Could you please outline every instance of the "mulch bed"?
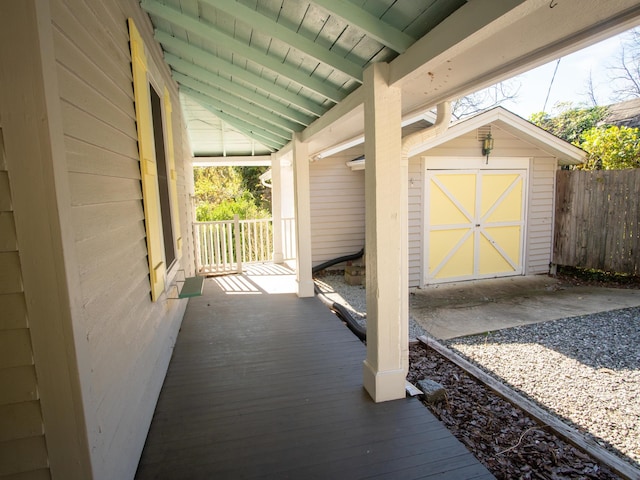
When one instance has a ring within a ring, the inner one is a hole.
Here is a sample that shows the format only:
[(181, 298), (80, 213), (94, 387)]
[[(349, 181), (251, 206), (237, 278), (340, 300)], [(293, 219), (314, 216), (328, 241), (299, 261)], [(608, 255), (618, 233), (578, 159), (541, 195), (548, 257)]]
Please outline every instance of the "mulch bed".
[(564, 266), (558, 266), (556, 278), (565, 283), (577, 286), (595, 286), (609, 288), (636, 289), (640, 289), (640, 276), (613, 273), (583, 268)]
[(410, 346), (410, 363), (408, 379), (413, 384), (426, 378), (436, 381), (444, 387), (447, 393), (445, 399), (435, 404), (424, 403), (431, 412), (499, 479), (616, 479), (620, 478), (587, 454), (549, 432), (547, 427), (536, 422), (519, 408), (508, 402), (470, 376), (466, 372), (431, 349), (419, 344)]

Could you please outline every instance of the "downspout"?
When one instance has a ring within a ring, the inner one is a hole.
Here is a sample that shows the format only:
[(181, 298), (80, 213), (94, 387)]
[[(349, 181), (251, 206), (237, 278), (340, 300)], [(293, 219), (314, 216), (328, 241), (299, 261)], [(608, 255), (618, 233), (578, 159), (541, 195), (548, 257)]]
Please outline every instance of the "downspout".
[(412, 133), (402, 139), (402, 161), (408, 161), (409, 154), (412, 148), (429, 140), (439, 135), (449, 128), (451, 117), (451, 106), (450, 102), (444, 102), (437, 105), (437, 116), (434, 124), (420, 131)]
[(271, 183), (267, 183), (267, 181), (272, 179), (272, 174), (271, 170), (269, 170), (259, 176), (260, 183), (265, 187), (271, 189), (274, 187)]

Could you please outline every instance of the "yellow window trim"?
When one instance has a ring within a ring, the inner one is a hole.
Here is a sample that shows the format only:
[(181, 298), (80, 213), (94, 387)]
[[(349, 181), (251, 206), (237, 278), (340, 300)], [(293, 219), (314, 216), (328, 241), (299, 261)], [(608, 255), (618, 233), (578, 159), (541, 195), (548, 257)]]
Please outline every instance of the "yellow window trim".
[[(152, 116), (150, 100), (149, 82), (147, 78), (148, 67), (144, 43), (140, 34), (131, 18), (128, 19), (131, 48), (135, 108), (140, 162), (143, 199), (152, 301), (157, 301), (164, 290), (165, 285), (166, 267), (164, 257), (162, 225), (157, 176), (157, 167), (155, 153)], [(173, 157), (172, 150), (169, 156)]]

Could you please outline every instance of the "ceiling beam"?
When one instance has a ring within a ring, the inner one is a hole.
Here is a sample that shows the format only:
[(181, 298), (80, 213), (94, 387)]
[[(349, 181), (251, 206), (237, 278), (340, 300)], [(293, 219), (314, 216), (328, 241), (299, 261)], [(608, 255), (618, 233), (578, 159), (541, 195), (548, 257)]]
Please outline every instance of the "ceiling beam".
[[(363, 127), (364, 123), (357, 117), (363, 116), (364, 86), (360, 86), (355, 90), (342, 102), (332, 108), (324, 115), (315, 121), (301, 133), (301, 140), (305, 142), (310, 142), (320, 137), (330, 138), (332, 145), (353, 137), (363, 132)], [(358, 131), (353, 133), (347, 130), (355, 126), (357, 127)], [(336, 122), (340, 122), (341, 126), (337, 129), (332, 129)], [(353, 118), (358, 118), (357, 120), (352, 122)], [(313, 147), (310, 147), (310, 151), (313, 151)]]
[(323, 82), (296, 68), (287, 64), (272, 56), (262, 53), (222, 32), (214, 26), (199, 19), (187, 15), (174, 8), (162, 4), (155, 0), (142, 0), (141, 7), (150, 14), (173, 24), (197, 36), (208, 42), (218, 43), (227, 50), (231, 51), (276, 73), (336, 103), (340, 101), (346, 96), (345, 92), (327, 83)]
[(215, 69), (254, 86), (268, 94), (290, 103), (316, 117), (323, 115), (327, 109), (311, 100), (279, 86), (268, 80), (233, 64), (187, 42), (160, 30), (156, 30), (154, 38), (161, 43), (165, 50), (173, 52), (183, 58), (192, 58), (202, 65), (206, 65), (206, 70), (216, 75)]
[(475, 0), (466, 3), (462, 6), (414, 44), (405, 54), (398, 57), (390, 63), (389, 84), (393, 85), (418, 72), (423, 71), (426, 65), (435, 61), (444, 54), (450, 56), (476, 40), (472, 36), (509, 11), (521, 4), (525, 0), (503, 0), (499, 2), (492, 0)]
[(293, 126), (298, 127), (298, 125), (287, 121), (269, 112), (268, 111), (236, 97), (232, 97), (224, 92), (178, 72), (173, 72), (173, 78), (179, 84), (203, 95), (210, 99), (210, 101), (217, 101), (216, 105), (220, 105), (225, 112), (235, 116), (233, 111), (246, 121), (250, 121), (251, 118), (255, 119), (256, 125), (261, 126), (265, 129), (286, 140), (290, 139), (292, 134), (295, 130), (289, 127)]
[(365, 32), (368, 37), (372, 38), (391, 49), (399, 53), (405, 52), (416, 40), (416, 39), (397, 29), (386, 23), (363, 9), (348, 1), (344, 0), (310, 0), (315, 4), (330, 14), (339, 17), (347, 23), (357, 27)]
[(362, 67), (339, 55), (332, 50), (328, 50), (320, 45), (251, 8), (245, 6), (234, 0), (199, 0), (203, 3), (207, 4), (232, 16), (256, 30), (261, 31), (265, 34), (281, 41), (289, 46), (337, 70), (362, 83)]
[[(262, 145), (267, 148), (271, 152), (279, 151), (282, 147), (281, 142), (261, 135), (255, 131), (255, 127), (238, 119), (225, 114), (214, 107), (210, 105), (202, 104), (203, 108), (208, 110), (222, 120), (223, 124), (227, 124), (232, 128), (244, 135), (249, 139)], [(185, 92), (186, 95), (190, 96), (189, 92)]]
[(246, 101), (252, 102), (268, 111), (274, 112), (285, 118), (295, 122), (304, 127), (311, 123), (314, 117), (307, 116), (296, 110), (287, 107), (281, 103), (258, 93), (252, 90), (206, 70), (169, 53), (165, 53), (164, 57), (166, 62), (172, 67), (174, 71), (181, 73), (200, 82), (225, 91)]
[[(267, 125), (262, 126), (260, 119), (216, 99), (185, 86), (182, 86), (181, 91), (195, 100), (224, 121), (238, 128), (242, 127), (244, 133), (268, 146), (275, 146), (279, 147), (285, 144), (290, 140), (291, 136), (287, 139), (288, 132), (276, 131), (275, 127)], [(257, 139), (256, 135), (260, 136)], [(264, 142), (269, 141), (269, 143)]]
[[(640, 3), (636, 0), (613, 0), (604, 2), (600, 0), (560, 1), (551, 9), (548, 0), (513, 1), (475, 0), (467, 3), (418, 41), (406, 52), (390, 62), (390, 81), (403, 90), (402, 108), (403, 114), (423, 111), (441, 102), (457, 98), (504, 80), (631, 28), (640, 22)], [(362, 133), (364, 122), (361, 104), (363, 86), (359, 86), (342, 102), (330, 110), (301, 133), (303, 140), (310, 143), (309, 152), (318, 152)], [(511, 9), (491, 22), (490, 17), (498, 14), (495, 9), (511, 5)], [(490, 18), (483, 18), (487, 25), (478, 26), (477, 19), (483, 17), (485, 8)], [(361, 132), (352, 132), (357, 126)]]
[[(403, 111), (420, 109), (479, 90), (595, 43), (637, 25), (640, 18), (640, 3), (636, 0), (614, 0), (610, 1), (588, 0), (558, 2), (551, 8), (547, 0), (525, 0), (502, 14), (495, 10), (483, 21), (487, 24), (474, 31), (478, 17), (498, 7), (494, 0), (475, 0), (464, 5), (410, 48), (406, 53), (390, 63), (390, 82), (403, 89)], [(457, 36), (459, 32), (451, 33), (452, 21), (467, 33), (443, 53), (438, 45), (451, 43), (451, 35)], [(415, 65), (414, 71), (408, 72), (408, 65)], [(518, 3), (513, 0), (501, 4)], [(498, 15), (494, 21), (489, 18)]]

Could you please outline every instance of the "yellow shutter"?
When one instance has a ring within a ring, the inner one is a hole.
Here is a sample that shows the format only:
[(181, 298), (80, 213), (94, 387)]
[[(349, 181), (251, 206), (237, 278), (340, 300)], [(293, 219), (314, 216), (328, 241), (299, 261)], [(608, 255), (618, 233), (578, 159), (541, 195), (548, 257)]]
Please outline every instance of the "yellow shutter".
[(128, 18), (131, 50), (135, 107), (143, 198), (150, 277), (152, 301), (156, 301), (164, 290), (166, 265), (165, 267), (162, 239), (162, 226), (159, 197), (153, 130), (153, 125), (150, 98), (149, 83), (147, 79), (147, 62), (143, 40), (132, 19)]
[(182, 255), (182, 239), (180, 227), (180, 220), (178, 204), (177, 183), (177, 175), (175, 167), (174, 145), (173, 140), (172, 115), (172, 108), (170, 96), (168, 89), (165, 86), (164, 93), (165, 123), (166, 127), (167, 160), (169, 171), (169, 191), (171, 207), (173, 228), (175, 243), (175, 250), (176, 260), (180, 259)]

